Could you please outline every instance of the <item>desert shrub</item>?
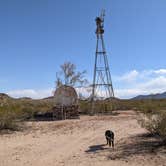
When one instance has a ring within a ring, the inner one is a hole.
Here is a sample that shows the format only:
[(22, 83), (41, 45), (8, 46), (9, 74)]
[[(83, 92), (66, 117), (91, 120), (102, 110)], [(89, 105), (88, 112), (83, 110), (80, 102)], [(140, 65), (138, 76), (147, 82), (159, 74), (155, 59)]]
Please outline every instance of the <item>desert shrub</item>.
[(79, 103), (79, 110), (80, 114), (89, 114), (90, 112), (91, 107), (91, 103), (88, 101), (80, 100)]
[(156, 135), (156, 134), (163, 138), (165, 141), (166, 139), (166, 111), (161, 111), (149, 112), (144, 111), (142, 115), (141, 113), (141, 119), (140, 117), (139, 121), (142, 127), (146, 128), (147, 130), (151, 132), (151, 133)]
[(16, 114), (10, 110), (8, 109), (10, 108), (5, 107), (1, 108), (0, 106), (0, 130), (7, 129), (12, 130), (16, 130), (18, 129), (18, 125), (16, 121)]
[(161, 112), (159, 116), (159, 117), (158, 123), (157, 130), (160, 136), (162, 136), (166, 141), (166, 112)]
[[(12, 130), (16, 130), (21, 129), (20, 122), (24, 119), (25, 113), (23, 110), (22, 104), (19, 104), (21, 103), (15, 101), (14, 99), (13, 101), (9, 101), (1, 103), (0, 106), (0, 130), (7, 129)], [(22, 122), (21, 124), (23, 124)]]
[(111, 115), (113, 108), (112, 103), (110, 102), (100, 101), (96, 101), (94, 108), (97, 114), (98, 112), (99, 114), (102, 113), (106, 114), (104, 113), (110, 113)]
[(0, 130), (5, 129), (15, 130), (16, 129), (20, 129), (21, 125), (25, 123), (22, 123), (22, 122), (28, 119), (33, 119), (35, 113), (40, 112), (44, 112), (42, 113), (48, 112), (52, 109), (53, 105), (53, 102), (48, 100), (43, 100), (19, 99), (5, 98), (0, 100)]

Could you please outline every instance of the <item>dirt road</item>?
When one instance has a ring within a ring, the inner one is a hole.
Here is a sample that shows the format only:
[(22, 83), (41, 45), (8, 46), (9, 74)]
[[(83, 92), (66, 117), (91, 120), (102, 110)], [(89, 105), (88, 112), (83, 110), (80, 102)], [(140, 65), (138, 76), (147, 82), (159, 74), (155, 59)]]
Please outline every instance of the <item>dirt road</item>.
[[(146, 166), (166, 166), (166, 150), (160, 143), (160, 141), (148, 135), (146, 130), (140, 127), (136, 119), (137, 115), (132, 111), (119, 111), (117, 116), (83, 116), (78, 120), (71, 120), (52, 122), (27, 122), (27, 129), (22, 132), (17, 132), (10, 134), (0, 135), (0, 166), (92, 166), (128, 166), (126, 165), (135, 166), (143, 165)], [(115, 133), (115, 146), (114, 150), (105, 145), (106, 141), (105, 140), (104, 133), (106, 129), (112, 129)]]

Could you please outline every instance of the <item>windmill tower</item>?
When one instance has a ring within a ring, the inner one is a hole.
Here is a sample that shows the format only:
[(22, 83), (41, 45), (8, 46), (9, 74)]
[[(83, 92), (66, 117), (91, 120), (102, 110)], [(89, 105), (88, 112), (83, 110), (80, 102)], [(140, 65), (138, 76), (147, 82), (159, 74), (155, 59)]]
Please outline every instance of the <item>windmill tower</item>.
[(97, 40), (95, 58), (94, 73), (93, 77), (92, 94), (92, 111), (93, 115), (95, 113), (94, 108), (94, 101), (100, 99), (98, 100), (114, 97), (114, 93), (112, 83), (111, 77), (108, 60), (105, 47), (103, 35), (104, 33), (104, 21), (105, 11), (102, 11), (101, 16), (96, 18), (96, 26), (97, 26), (96, 30), (96, 34)]

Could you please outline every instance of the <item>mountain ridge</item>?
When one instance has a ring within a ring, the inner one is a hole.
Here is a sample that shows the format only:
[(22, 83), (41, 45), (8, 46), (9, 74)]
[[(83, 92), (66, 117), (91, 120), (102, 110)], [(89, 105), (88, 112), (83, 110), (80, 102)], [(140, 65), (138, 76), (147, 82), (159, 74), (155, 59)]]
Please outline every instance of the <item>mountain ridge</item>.
[(162, 92), (164, 93), (160, 93), (145, 95), (139, 95), (130, 99), (135, 100), (148, 99), (166, 99), (166, 92)]

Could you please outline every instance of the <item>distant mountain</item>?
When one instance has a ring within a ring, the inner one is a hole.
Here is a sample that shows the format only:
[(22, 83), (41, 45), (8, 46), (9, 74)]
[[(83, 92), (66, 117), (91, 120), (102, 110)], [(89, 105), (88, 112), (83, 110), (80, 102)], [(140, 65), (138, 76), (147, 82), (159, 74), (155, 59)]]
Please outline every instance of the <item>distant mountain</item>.
[(155, 94), (145, 95), (140, 95), (133, 98), (131, 98), (135, 100), (146, 99), (166, 99), (166, 92), (162, 93)]
[(17, 99), (24, 100), (34, 100), (32, 98), (28, 97), (22, 97)]
[(0, 93), (0, 102), (5, 101), (17, 101), (22, 100), (20, 101), (25, 100), (25, 101), (28, 100), (26, 101), (30, 100), (34, 100), (28, 97), (14, 98), (4, 93)]
[(11, 99), (13, 98), (4, 93), (0, 93), (0, 101), (3, 100), (7, 99)]
[(50, 100), (48, 99), (53, 100), (54, 98), (54, 96), (50, 96), (50, 97), (43, 98), (43, 100)]
[(5, 98), (9, 98), (9, 96), (8, 95), (4, 93), (0, 93), (0, 97)]

